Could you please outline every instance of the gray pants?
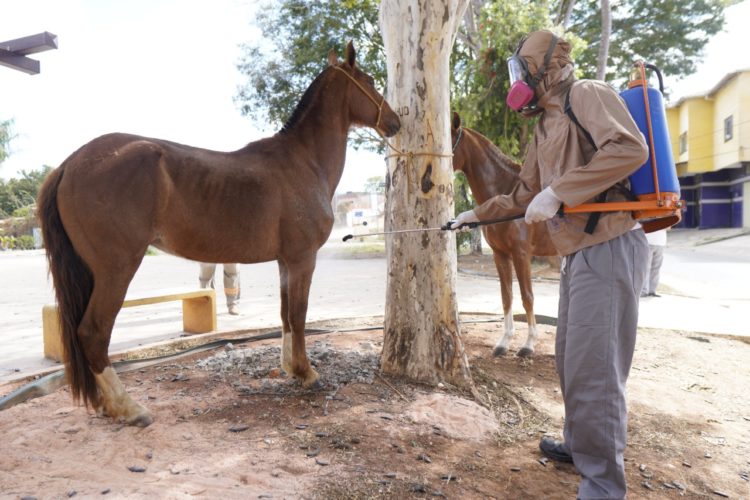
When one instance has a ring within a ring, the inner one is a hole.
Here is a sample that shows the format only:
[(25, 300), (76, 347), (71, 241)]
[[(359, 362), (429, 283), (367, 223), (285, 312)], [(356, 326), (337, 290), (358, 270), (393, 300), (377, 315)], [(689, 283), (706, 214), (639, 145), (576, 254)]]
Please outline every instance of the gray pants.
[(651, 294), (655, 293), (659, 282), (660, 274), (660, 269), (663, 261), (663, 257), (665, 246), (657, 245), (649, 245), (649, 251), (647, 259), (647, 273), (642, 292), (644, 294)]
[[(224, 292), (228, 306), (238, 303), (240, 296), (240, 282), (238, 264), (232, 263), (230, 264), (223, 264), (223, 278)], [(215, 289), (214, 276), (217, 263), (200, 263), (200, 272), (199, 276), (200, 286), (204, 288), (210, 287)]]
[(626, 385), (635, 347), (640, 293), (643, 285), (648, 245), (643, 230), (637, 229), (609, 241), (583, 249), (566, 257), (561, 274), (558, 323), (556, 337), (556, 362), (565, 408), (564, 443), (571, 453), (576, 467), (582, 477), (578, 492), (579, 499), (620, 499), (625, 497), (626, 487), (623, 456), (626, 443), (627, 426)]

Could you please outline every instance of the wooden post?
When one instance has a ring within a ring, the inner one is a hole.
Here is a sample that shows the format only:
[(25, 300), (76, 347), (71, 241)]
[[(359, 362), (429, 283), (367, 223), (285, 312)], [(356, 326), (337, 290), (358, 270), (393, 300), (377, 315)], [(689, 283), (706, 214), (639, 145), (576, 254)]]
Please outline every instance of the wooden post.
[[(389, 151), (386, 208), (386, 230), (438, 227), (454, 217), (452, 155), (450, 138), (449, 61), (454, 40), (468, 0), (381, 0), (380, 21), (387, 58), (388, 81), (387, 100), (400, 115), (402, 127), (392, 143), (399, 152)], [(388, 236), (386, 243), (388, 269), (383, 351), (381, 365), (384, 372), (432, 384), (443, 380), (458, 385), (472, 385), (459, 328), (456, 295), (456, 263), (455, 234), (449, 231), (435, 231)]]

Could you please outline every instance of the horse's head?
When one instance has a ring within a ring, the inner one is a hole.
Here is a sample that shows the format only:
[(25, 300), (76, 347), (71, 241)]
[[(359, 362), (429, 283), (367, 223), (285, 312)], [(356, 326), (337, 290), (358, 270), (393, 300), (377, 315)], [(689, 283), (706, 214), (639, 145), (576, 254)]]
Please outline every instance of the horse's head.
[(329, 64), (350, 81), (353, 85), (347, 85), (348, 98), (351, 119), (354, 124), (372, 127), (387, 137), (393, 136), (401, 127), (399, 118), (382, 95), (374, 88), (374, 78), (360, 69), (356, 64), (356, 55), (353, 43), (349, 42), (346, 49), (345, 60), (339, 63), (336, 53), (332, 50), (328, 55)]
[(453, 171), (463, 171), (467, 161), (467, 150), (466, 143), (464, 140), (464, 129), (461, 125), (461, 120), (458, 113), (454, 112), (452, 117), (451, 126), (451, 140), (453, 156)]

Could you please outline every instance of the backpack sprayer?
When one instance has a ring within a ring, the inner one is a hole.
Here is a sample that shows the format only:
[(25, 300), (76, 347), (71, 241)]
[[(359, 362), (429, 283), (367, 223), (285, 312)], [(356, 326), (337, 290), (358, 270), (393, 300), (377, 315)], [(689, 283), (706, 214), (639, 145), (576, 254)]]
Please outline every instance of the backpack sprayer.
[[(620, 94), (639, 129), (645, 136), (649, 150), (649, 158), (629, 179), (634, 200), (621, 202), (600, 202), (580, 204), (574, 207), (564, 206), (564, 213), (604, 212), (617, 211), (632, 211), (634, 218), (640, 222), (647, 233), (666, 228), (678, 223), (681, 219), (681, 211), (685, 204), (680, 198), (680, 187), (672, 154), (663, 100), (664, 89), (662, 75), (657, 67), (639, 60), (635, 63), (627, 89)], [(646, 68), (656, 71), (659, 81), (659, 90), (649, 86), (645, 71)]]

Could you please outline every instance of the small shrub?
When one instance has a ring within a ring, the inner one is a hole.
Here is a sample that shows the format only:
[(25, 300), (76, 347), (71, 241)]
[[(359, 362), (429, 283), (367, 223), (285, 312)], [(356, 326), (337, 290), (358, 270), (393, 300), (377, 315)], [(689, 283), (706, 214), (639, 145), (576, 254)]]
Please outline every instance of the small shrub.
[(35, 215), (36, 207), (33, 203), (32, 205), (28, 205), (17, 209), (12, 212), (12, 217), (27, 218), (32, 218), (32, 220)]
[(30, 250), (35, 248), (35, 243), (33, 237), (29, 235), (22, 235), (16, 239), (16, 248), (23, 250)]

